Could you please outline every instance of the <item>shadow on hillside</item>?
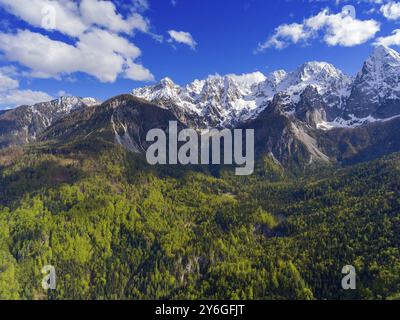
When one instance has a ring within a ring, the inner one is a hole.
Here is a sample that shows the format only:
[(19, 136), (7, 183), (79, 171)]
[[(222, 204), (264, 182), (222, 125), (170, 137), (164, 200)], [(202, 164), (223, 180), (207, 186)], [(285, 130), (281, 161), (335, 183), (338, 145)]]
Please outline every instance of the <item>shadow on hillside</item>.
[(160, 178), (166, 178), (181, 179), (185, 178), (188, 174), (197, 173), (201, 173), (214, 176), (215, 177), (219, 175), (220, 166), (196, 165), (189, 165), (185, 166), (181, 165), (155, 165), (153, 166), (148, 164), (145, 155), (141, 154), (137, 154), (130, 152), (126, 152), (125, 159), (125, 165), (124, 170), (126, 176), (130, 182), (134, 182), (139, 176), (147, 175), (151, 174)]
[(0, 176), (0, 205), (12, 208), (14, 204), (27, 195), (34, 195), (52, 188), (54, 188), (65, 183), (71, 184), (82, 178), (83, 172), (73, 166), (68, 164), (63, 164), (63, 159), (59, 159), (55, 160), (45, 160), (38, 165), (33, 167), (26, 167), (9, 175)]

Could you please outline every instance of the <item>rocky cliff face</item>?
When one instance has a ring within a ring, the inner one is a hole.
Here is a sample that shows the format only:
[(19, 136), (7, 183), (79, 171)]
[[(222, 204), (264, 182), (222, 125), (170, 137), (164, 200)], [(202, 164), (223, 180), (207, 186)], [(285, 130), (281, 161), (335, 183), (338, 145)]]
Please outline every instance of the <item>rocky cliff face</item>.
[(94, 106), (100, 104), (97, 100), (90, 98), (66, 97), (61, 97), (61, 98), (48, 102), (39, 103), (32, 106), (23, 106), (10, 110), (4, 112), (0, 114), (0, 147), (4, 147), (23, 144), (35, 141), (40, 134), (58, 120), (75, 111), (85, 108)]
[(134, 90), (133, 95), (152, 102), (172, 110), (175, 114), (189, 125), (195, 125), (200, 128), (215, 127), (233, 127), (242, 121), (250, 118), (259, 111), (259, 107), (255, 101), (254, 90), (257, 84), (265, 80), (265, 76), (258, 72), (256, 73), (239, 76), (234, 75), (220, 76), (211, 76), (205, 80), (197, 80), (184, 87), (177, 86), (171, 79), (166, 78), (156, 85)]
[(109, 143), (116, 143), (135, 153), (144, 153), (148, 145), (145, 141), (147, 131), (154, 128), (166, 130), (170, 121), (178, 121), (181, 128), (188, 127), (197, 129), (216, 128), (233, 128), (254, 129), (256, 137), (256, 151), (258, 155), (268, 154), (283, 165), (295, 165), (303, 167), (315, 163), (362, 161), (400, 150), (397, 133), (400, 120), (400, 55), (394, 50), (384, 47), (377, 47), (353, 80), (328, 63), (320, 62), (305, 63), (292, 72), (277, 71), (265, 76), (259, 72), (243, 75), (211, 76), (204, 80), (197, 80), (183, 87), (176, 84), (168, 77), (155, 85), (134, 90), (132, 94), (115, 97), (100, 105), (94, 99), (64, 98), (31, 106), (25, 106), (0, 113), (0, 147), (28, 143), (39, 138), (43, 141), (57, 141), (62, 144), (72, 141), (86, 141), (94, 137), (104, 138)]
[(56, 122), (43, 133), (40, 138), (41, 141), (55, 142), (63, 144), (66, 141), (73, 141), (79, 144), (84, 143), (93, 139), (100, 139), (109, 143), (115, 143), (121, 145), (128, 150), (135, 153), (145, 153), (149, 145), (146, 141), (146, 134), (152, 129), (159, 129), (167, 131), (169, 126), (169, 121), (176, 121), (180, 129), (185, 127), (169, 110), (130, 95), (120, 95), (109, 100), (94, 108), (86, 108), (72, 113)]
[[(305, 63), (292, 72), (279, 70), (265, 76), (258, 72), (241, 76), (229, 75), (224, 77), (218, 76), (212, 76), (205, 80), (197, 80), (185, 87), (181, 87), (175, 84), (169, 79), (165, 79), (156, 85), (134, 90), (133, 95), (161, 105), (172, 110), (178, 117), (191, 126), (200, 127), (225, 127), (232, 128), (244, 122), (256, 119), (259, 114), (268, 107), (276, 94), (282, 94), (287, 95), (285, 113), (304, 116), (304, 105), (299, 105), (302, 95), (307, 88), (314, 88), (320, 99), (315, 100), (320, 106), (308, 106), (313, 109), (320, 109), (320, 116), (314, 118), (314, 125), (325, 130), (340, 127), (354, 127), (395, 116), (400, 115), (399, 103), (400, 95), (400, 55), (395, 51), (386, 47), (378, 46), (364, 64), (363, 68), (354, 79), (346, 75), (329, 63), (323, 62), (311, 62)], [(319, 108), (323, 102), (323, 111)], [(303, 109), (302, 113), (297, 108)]]
[(380, 46), (375, 49), (373, 53), (364, 64), (363, 68), (358, 74), (352, 86), (351, 93), (346, 105), (346, 111), (345, 116), (351, 114), (358, 118), (364, 118), (369, 116), (380, 119), (387, 118), (400, 114), (400, 55), (395, 51), (386, 47)]

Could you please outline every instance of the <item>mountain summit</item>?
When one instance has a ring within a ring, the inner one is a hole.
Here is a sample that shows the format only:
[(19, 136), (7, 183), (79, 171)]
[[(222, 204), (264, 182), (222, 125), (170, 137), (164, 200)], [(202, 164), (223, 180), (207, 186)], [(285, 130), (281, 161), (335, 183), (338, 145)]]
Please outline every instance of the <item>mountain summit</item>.
[(370, 57), (366, 61), (362, 69), (358, 74), (353, 84), (351, 95), (348, 101), (346, 109), (349, 114), (353, 114), (357, 117), (362, 118), (370, 116), (377, 118), (386, 118), (400, 114), (399, 101), (400, 103), (400, 57), (399, 53), (392, 49), (382, 46), (377, 46)]
[(108, 143), (117, 143), (132, 151), (140, 153), (146, 151), (145, 130), (169, 125), (165, 119), (177, 119), (181, 126), (197, 129), (220, 128), (236, 128), (255, 129), (257, 155), (268, 154), (283, 165), (296, 163), (305, 166), (315, 162), (342, 162), (359, 161), (399, 151), (398, 135), (400, 116), (400, 55), (394, 50), (380, 46), (375, 49), (355, 78), (351, 78), (327, 62), (307, 62), (290, 72), (279, 70), (271, 73), (267, 76), (259, 72), (240, 75), (214, 75), (202, 80), (196, 80), (185, 86), (177, 85), (171, 78), (165, 78), (155, 85), (135, 89), (132, 93), (113, 98), (102, 104), (90, 98), (65, 97), (49, 102), (20, 107), (0, 114), (0, 148), (28, 143), (37, 139), (48, 142), (55, 140), (62, 144), (69, 141), (80, 141), (89, 138), (103, 137)]
[(58, 120), (73, 112), (83, 108), (90, 107), (100, 104), (100, 102), (93, 98), (82, 98), (69, 96), (67, 97), (61, 97), (52, 101), (39, 103), (31, 106), (22, 106), (0, 114), (0, 147), (4, 147), (17, 144), (24, 144), (36, 140), (37, 136), (53, 124)]
[(291, 72), (280, 70), (273, 72), (266, 76), (259, 72), (241, 75), (211, 76), (204, 80), (196, 80), (184, 87), (174, 84), (172, 80), (168, 78), (164, 79), (158, 84), (134, 90), (131, 94), (170, 109), (181, 119), (189, 125), (197, 123), (198, 127), (234, 127), (241, 123), (256, 119), (258, 115), (270, 105), (275, 95), (280, 94), (286, 96), (285, 105), (282, 109), (288, 114), (294, 115), (298, 114), (297, 107), (306, 88), (311, 87), (320, 95), (325, 105), (324, 114), (318, 126), (323, 129), (341, 127), (358, 126), (368, 122), (387, 119), (400, 114), (400, 54), (394, 50), (383, 46), (377, 46), (371, 56), (366, 60), (362, 69), (355, 78), (351, 78), (329, 63), (313, 61), (305, 63)]

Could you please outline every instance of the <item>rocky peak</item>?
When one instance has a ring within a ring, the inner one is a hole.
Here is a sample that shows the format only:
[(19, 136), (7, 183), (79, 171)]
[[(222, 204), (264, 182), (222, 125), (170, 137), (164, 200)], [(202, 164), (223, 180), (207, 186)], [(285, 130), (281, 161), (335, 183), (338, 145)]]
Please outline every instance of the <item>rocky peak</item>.
[[(269, 106), (278, 93), (285, 101), (281, 109), (289, 115), (298, 115), (301, 108), (312, 105), (309, 100), (317, 92), (319, 98), (313, 102), (317, 105), (314, 109), (321, 113), (321, 119), (325, 119), (335, 127), (345, 123), (349, 119), (379, 119), (388, 118), (400, 114), (400, 55), (392, 49), (379, 45), (364, 64), (363, 68), (355, 78), (349, 77), (329, 63), (325, 62), (312, 61), (303, 64), (291, 72), (280, 70), (270, 73), (267, 77), (258, 72), (241, 75), (211, 76), (204, 80), (197, 80), (183, 87), (178, 86), (169, 78), (162, 79), (157, 85), (134, 90), (132, 94), (170, 109), (181, 119), (187, 119), (187, 123), (194, 123), (191, 119), (205, 127), (233, 127), (239, 124), (256, 118)], [(366, 121), (357, 121), (358, 125)], [(323, 105), (324, 112), (320, 111)]]
[(0, 147), (27, 143), (33, 141), (45, 130), (57, 121), (75, 111), (100, 104), (100, 102), (93, 98), (82, 98), (70, 96), (66, 96), (47, 102), (38, 103), (31, 106), (22, 106), (8, 111), (0, 115), (0, 127), (3, 126), (5, 128), (4, 133), (0, 133)]
[(300, 101), (296, 106), (296, 110), (295, 114), (297, 119), (304, 122), (313, 127), (316, 128), (322, 123), (327, 120), (326, 115), (326, 111), (327, 107), (322, 97), (318, 92), (317, 89), (311, 86), (308, 86), (301, 95)]
[(365, 84), (383, 86), (385, 82), (399, 79), (392, 79), (393, 73), (399, 73), (400, 69), (400, 55), (395, 51), (387, 47), (383, 46), (379, 46), (374, 49), (373, 54), (368, 58), (364, 64), (362, 71), (357, 76), (356, 82), (365, 82)]
[(354, 82), (348, 103), (346, 112), (359, 118), (371, 116), (375, 118), (387, 118), (396, 115), (400, 113), (399, 102), (400, 104), (400, 55), (394, 50), (384, 46), (377, 46), (372, 54), (365, 62), (362, 69), (358, 74)]

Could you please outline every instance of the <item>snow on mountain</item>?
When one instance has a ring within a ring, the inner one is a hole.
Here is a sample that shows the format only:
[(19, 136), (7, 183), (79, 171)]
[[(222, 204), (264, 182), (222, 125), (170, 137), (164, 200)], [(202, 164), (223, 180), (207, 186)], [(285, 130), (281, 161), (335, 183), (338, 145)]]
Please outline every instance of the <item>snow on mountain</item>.
[(202, 118), (205, 127), (212, 126), (233, 126), (244, 119), (249, 118), (258, 107), (257, 99), (254, 95), (254, 87), (267, 79), (261, 72), (251, 73), (252, 74), (222, 76), (216, 75), (210, 76), (204, 80), (197, 80), (183, 87), (176, 85), (171, 79), (167, 78), (162, 80), (156, 85), (134, 90), (132, 94), (143, 99), (159, 104), (163, 107), (170, 108), (174, 106), (178, 106), (186, 112), (195, 116)]
[(394, 50), (383, 46), (377, 46), (375, 49), (371, 57), (366, 61), (362, 70), (358, 75), (356, 81), (356, 85), (362, 85), (364, 91), (375, 89), (377, 96), (374, 101), (378, 102), (378, 98), (382, 98), (389, 97), (395, 93), (398, 93), (394, 96), (398, 97), (400, 88), (399, 84), (400, 76), (400, 54)]
[(44, 102), (29, 106), (29, 110), (42, 122), (45, 127), (49, 126), (55, 121), (66, 115), (67, 115), (76, 110), (85, 107), (95, 106), (101, 103), (93, 98), (82, 98), (71, 96), (65, 96), (48, 102)]
[(293, 72), (287, 73), (284, 71), (274, 71), (262, 85), (261, 91), (268, 97), (277, 93), (282, 92), (290, 96), (293, 103), (298, 103), (301, 95), (305, 89), (309, 86), (316, 88), (319, 94), (323, 96), (327, 103), (331, 105), (341, 103), (341, 99), (347, 92), (351, 83), (351, 79), (345, 75), (339, 70), (330, 64), (325, 62), (309, 62), (302, 65)]
[(233, 127), (240, 123), (256, 118), (259, 114), (269, 106), (275, 95), (280, 94), (286, 97), (282, 110), (289, 116), (296, 116), (302, 95), (307, 88), (314, 88), (321, 97), (324, 104), (324, 118), (317, 127), (323, 129), (338, 127), (358, 126), (377, 120), (384, 120), (400, 114), (400, 54), (389, 48), (382, 46), (378, 46), (364, 64), (362, 69), (355, 78), (350, 77), (327, 62), (306, 62), (290, 73), (283, 70), (275, 71), (266, 76), (259, 72), (241, 75), (211, 76), (204, 80), (197, 80), (183, 87), (176, 84), (169, 78), (163, 79), (159, 84), (134, 90), (131, 94), (186, 115), (179, 117), (189, 123), (194, 123), (190, 119), (199, 118), (200, 127)]
[(364, 118), (370, 115), (376, 118), (387, 118), (400, 113), (400, 55), (396, 51), (384, 46), (377, 46), (370, 57), (366, 61), (362, 69), (358, 74), (353, 84), (352, 91), (347, 104), (346, 110), (349, 114), (353, 114), (357, 117)]
[(133, 95), (158, 104), (164, 107), (170, 107), (174, 105), (203, 118), (206, 126), (232, 127), (241, 122), (254, 118), (267, 107), (269, 103), (277, 93), (284, 93), (288, 95), (291, 103), (297, 103), (303, 91), (309, 86), (315, 87), (329, 105), (341, 105), (343, 96), (347, 93), (351, 80), (341, 72), (328, 63), (318, 62), (311, 62), (303, 65), (293, 72), (289, 73), (283, 70), (275, 71), (266, 77), (260, 72), (240, 75), (210, 76), (205, 80), (197, 80), (183, 87), (178, 86), (169, 78), (163, 79), (159, 84), (134, 90)]
[(0, 114), (0, 126), (2, 130), (0, 133), (0, 147), (29, 142), (36, 139), (37, 136), (58, 120), (66, 116), (76, 110), (87, 107), (91, 107), (100, 104), (98, 100), (91, 98), (65, 97), (61, 97), (53, 101), (38, 103), (31, 106), (23, 106), (12, 109)]

